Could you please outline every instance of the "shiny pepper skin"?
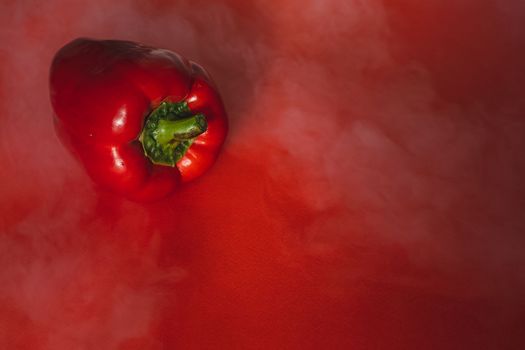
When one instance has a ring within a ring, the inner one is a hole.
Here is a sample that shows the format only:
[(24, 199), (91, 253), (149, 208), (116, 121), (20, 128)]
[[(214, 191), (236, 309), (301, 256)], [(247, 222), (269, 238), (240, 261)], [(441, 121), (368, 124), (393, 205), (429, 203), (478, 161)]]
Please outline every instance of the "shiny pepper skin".
[(224, 142), (228, 127), (226, 113), (220, 97), (208, 73), (199, 65), (171, 51), (154, 48), (128, 41), (110, 40), (96, 40), (80, 38), (69, 43), (59, 50), (53, 60), (50, 72), (50, 96), (55, 115), (56, 129), (62, 141), (79, 159), (92, 179), (103, 187), (137, 201), (150, 201), (164, 197), (172, 192), (180, 185), (204, 174), (214, 163)]

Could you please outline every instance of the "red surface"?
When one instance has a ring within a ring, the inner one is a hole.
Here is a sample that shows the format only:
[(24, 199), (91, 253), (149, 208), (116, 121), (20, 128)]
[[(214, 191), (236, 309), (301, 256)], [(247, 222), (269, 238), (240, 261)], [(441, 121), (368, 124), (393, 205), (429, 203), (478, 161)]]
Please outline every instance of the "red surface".
[[(3, 1), (0, 6), (0, 214), (0, 349), (521, 349), (525, 347), (525, 221), (524, 156), (525, 8), (520, 1), (383, 1), (190, 1)], [(210, 173), (163, 202), (148, 205), (132, 203), (97, 189), (58, 141), (54, 133), (47, 87), (48, 68), (53, 54), (62, 45), (77, 36), (134, 40), (173, 50), (205, 65), (217, 81), (230, 115), (231, 131), (223, 154)]]

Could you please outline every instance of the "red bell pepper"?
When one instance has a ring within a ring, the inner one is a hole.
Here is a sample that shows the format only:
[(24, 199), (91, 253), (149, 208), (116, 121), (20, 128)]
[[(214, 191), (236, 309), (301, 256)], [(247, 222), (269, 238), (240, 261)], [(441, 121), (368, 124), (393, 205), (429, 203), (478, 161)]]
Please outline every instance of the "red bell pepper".
[(201, 66), (168, 50), (157, 49), (133, 42), (113, 40), (94, 40), (81, 38), (71, 42), (59, 50), (53, 60), (50, 73), (50, 88), (51, 100), (55, 113), (55, 125), (61, 139), (80, 160), (93, 180), (102, 186), (136, 200), (153, 200), (167, 195), (181, 184), (201, 176), (214, 162), (225, 139), (227, 131), (227, 120), (222, 101), (209, 75)]

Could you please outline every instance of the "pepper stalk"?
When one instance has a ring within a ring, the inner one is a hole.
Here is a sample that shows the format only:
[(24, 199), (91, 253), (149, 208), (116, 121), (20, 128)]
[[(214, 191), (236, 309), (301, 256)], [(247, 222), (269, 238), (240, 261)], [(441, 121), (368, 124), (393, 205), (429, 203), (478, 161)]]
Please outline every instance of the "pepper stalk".
[(177, 162), (184, 156), (192, 144), (195, 138), (207, 130), (207, 126), (206, 117), (201, 113), (193, 115), (186, 102), (170, 102), (164, 101), (155, 109), (150, 114), (146, 119), (142, 132), (139, 138), (141, 142), (146, 156), (155, 164), (175, 167)]

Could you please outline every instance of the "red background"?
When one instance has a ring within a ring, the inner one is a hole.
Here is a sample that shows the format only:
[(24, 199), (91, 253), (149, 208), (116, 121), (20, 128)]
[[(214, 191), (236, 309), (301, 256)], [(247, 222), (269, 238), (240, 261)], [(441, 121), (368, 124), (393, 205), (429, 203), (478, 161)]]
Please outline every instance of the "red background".
[[(145, 1), (2, 0), (0, 8), (0, 349), (521, 349), (525, 347), (525, 187), (525, 132), (523, 88), (525, 81), (525, 7), (520, 1), (472, 0), (399, 0)], [(208, 174), (164, 201), (148, 205), (132, 203), (99, 190), (54, 136), (47, 81), (50, 60), (58, 48), (78, 36), (134, 40), (176, 51), (208, 68), (220, 88), (230, 117), (231, 131), (220, 159)]]

